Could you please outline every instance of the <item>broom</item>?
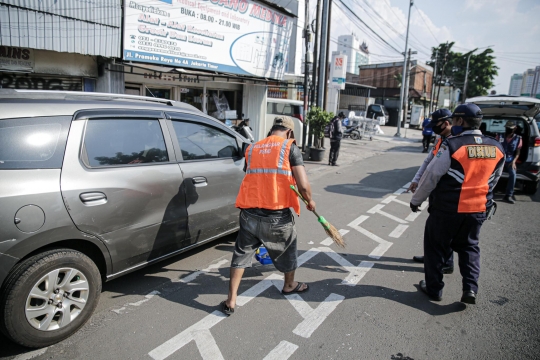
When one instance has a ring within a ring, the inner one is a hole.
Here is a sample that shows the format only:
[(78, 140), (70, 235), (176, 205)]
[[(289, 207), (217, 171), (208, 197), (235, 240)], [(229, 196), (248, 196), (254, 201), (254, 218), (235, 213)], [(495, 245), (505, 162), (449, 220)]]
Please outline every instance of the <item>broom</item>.
[[(343, 248), (345, 247), (345, 243), (341, 235), (337, 229), (327, 221), (324, 217), (319, 215), (316, 211), (312, 211), (316, 216), (323, 227), (328, 236), (333, 240), (336, 245)], [(290, 187), (299, 197), (307, 206), (308, 203), (302, 196), (299, 192), (294, 185), (290, 185)]]

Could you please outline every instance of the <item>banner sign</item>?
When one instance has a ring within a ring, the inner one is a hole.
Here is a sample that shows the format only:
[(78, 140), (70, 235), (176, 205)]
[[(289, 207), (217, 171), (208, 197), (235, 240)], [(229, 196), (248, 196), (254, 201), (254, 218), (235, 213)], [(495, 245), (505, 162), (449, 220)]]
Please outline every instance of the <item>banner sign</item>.
[(330, 71), (331, 71), (330, 75), (331, 81), (329, 85), (330, 88), (338, 89), (342, 90), (345, 89), (346, 74), (347, 62), (347, 56), (343, 54), (333, 54), (332, 57), (331, 67)]
[(0, 71), (25, 72), (33, 72), (34, 68), (34, 53), (32, 49), (15, 47), (4, 46), (0, 46)]
[(151, 63), (174, 67), (180, 67), (278, 79), (282, 79), (286, 66), (293, 23), (290, 17), (272, 8), (255, 1), (246, 0), (125, 0), (124, 45), (123, 59), (135, 62)]

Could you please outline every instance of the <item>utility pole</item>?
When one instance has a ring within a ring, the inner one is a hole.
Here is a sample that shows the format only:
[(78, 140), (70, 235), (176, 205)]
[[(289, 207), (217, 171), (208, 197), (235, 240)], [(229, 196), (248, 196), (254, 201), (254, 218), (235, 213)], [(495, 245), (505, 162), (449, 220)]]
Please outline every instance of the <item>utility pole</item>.
[(438, 54), (439, 50), (437, 48), (436, 53), (434, 70), (432, 78), (432, 84), (431, 91), (429, 113), (433, 112), (434, 99), (435, 89), (435, 81), (437, 72)]
[[(305, 67), (304, 78), (304, 119), (306, 119), (308, 110), (308, 102), (309, 92), (308, 88), (309, 84), (309, 64), (313, 62), (311, 58), (311, 54), (309, 51), (309, 44), (311, 41), (311, 33), (309, 29), (309, 0), (305, 0), (305, 27), (304, 32), (305, 52), (304, 63)], [(306, 141), (307, 137), (307, 126), (305, 122), (304, 123), (302, 134), (302, 151), (305, 152)]]
[(442, 79), (447, 61), (448, 51), (448, 43), (447, 41), (446, 45), (444, 58), (441, 71), (441, 77), (438, 82), (439, 84), (437, 94), (437, 101), (438, 101), (440, 94), (441, 85)]
[(402, 79), (402, 83), (405, 82), (404, 106), (404, 123), (406, 123), (406, 121), (408, 113), (409, 102), (408, 98), (409, 94), (410, 72), (411, 69), (410, 64), (411, 54), (417, 54), (417, 51), (412, 51), (409, 47), (408, 55), (406, 63), (407, 63), (406, 72), (406, 78)]
[[(330, 72), (328, 68), (330, 57), (330, 43), (331, 23), (332, 5), (332, 1), (330, 0), (328, 7), (328, 19), (327, 28), (326, 51), (326, 56), (325, 60), (326, 76), (324, 82), (324, 97), (323, 106), (326, 111), (327, 105), (327, 98), (329, 74)], [(322, 142), (324, 146), (324, 136)]]
[(326, 78), (326, 58), (322, 55), (326, 53), (326, 49), (328, 45), (326, 41), (327, 40), (328, 26), (329, 20), (328, 16), (329, 6), (329, 0), (323, 0), (322, 11), (320, 44), (319, 61), (319, 72), (317, 88), (317, 106), (321, 108), (323, 107), (323, 102), (324, 90), (325, 86), (324, 82)]
[(318, 78), (317, 73), (318, 68), (317, 68), (316, 64), (318, 64), (319, 48), (318, 50), (319, 44), (319, 36), (321, 4), (321, 0), (317, 0), (317, 5), (315, 19), (315, 26), (314, 35), (315, 33), (314, 50), (313, 68), (312, 75), (312, 82), (313, 90), (311, 96), (311, 103), (314, 107), (316, 103), (317, 81)]
[(471, 51), (468, 57), (467, 58), (466, 72), (465, 77), (463, 93), (462, 99), (462, 103), (465, 103), (467, 90), (467, 84), (468, 78), (469, 66), (470, 58), (473, 53), (476, 49), (472, 51)]
[(405, 45), (404, 56), (402, 76), (402, 80), (400, 94), (400, 105), (398, 117), (397, 130), (396, 134), (393, 136), (401, 137), (400, 129), (401, 127), (401, 122), (403, 118), (403, 106), (405, 87), (405, 79), (407, 63), (407, 55), (408, 41), (411, 10), (414, 3), (413, 0), (410, 0), (410, 4), (408, 14), (407, 28), (406, 32)]

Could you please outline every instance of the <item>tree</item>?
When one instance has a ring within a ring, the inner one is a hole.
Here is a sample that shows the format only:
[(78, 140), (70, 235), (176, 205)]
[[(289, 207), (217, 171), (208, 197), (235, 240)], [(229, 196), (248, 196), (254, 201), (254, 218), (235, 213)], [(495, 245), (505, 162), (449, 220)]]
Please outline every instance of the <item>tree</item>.
[(464, 86), (468, 55), (470, 55), (469, 68), (469, 72), (467, 82), (467, 97), (479, 96), (488, 94), (488, 90), (494, 86), (493, 80), (498, 74), (498, 68), (495, 63), (492, 49), (488, 48), (477, 54), (454, 52), (452, 49), (454, 42), (444, 43), (432, 49), (431, 61), (426, 63), (434, 68), (437, 51), (438, 49), (438, 56), (437, 71), (434, 84), (439, 85), (451, 84), (457, 87), (463, 89)]

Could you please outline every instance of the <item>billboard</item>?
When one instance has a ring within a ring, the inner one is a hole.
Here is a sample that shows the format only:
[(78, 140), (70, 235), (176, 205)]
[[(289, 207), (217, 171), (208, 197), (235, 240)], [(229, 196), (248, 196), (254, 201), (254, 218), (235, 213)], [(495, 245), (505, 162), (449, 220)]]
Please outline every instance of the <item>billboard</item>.
[(343, 54), (332, 54), (332, 59), (330, 71), (330, 77), (331, 81), (329, 85), (330, 88), (338, 89), (342, 90), (345, 89), (346, 74), (347, 62), (347, 56)]
[(260, 3), (248, 0), (125, 0), (124, 40), (123, 59), (128, 61), (150, 63), (174, 67), (180, 67), (278, 79), (282, 79), (286, 66), (293, 23), (291, 17)]

